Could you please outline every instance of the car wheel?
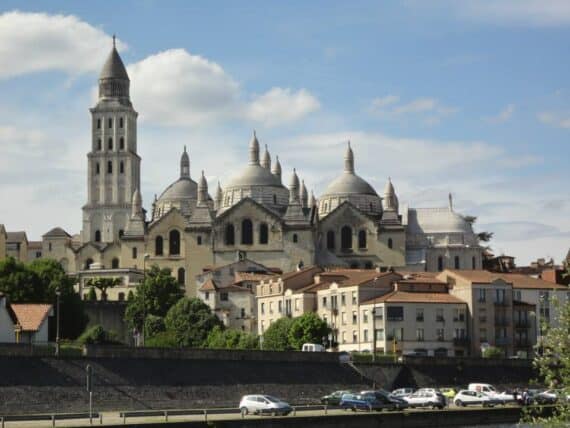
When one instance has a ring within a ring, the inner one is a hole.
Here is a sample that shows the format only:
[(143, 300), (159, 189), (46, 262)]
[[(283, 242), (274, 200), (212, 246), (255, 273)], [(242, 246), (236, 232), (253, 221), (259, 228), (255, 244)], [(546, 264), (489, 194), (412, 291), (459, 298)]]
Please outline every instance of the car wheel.
[(241, 407), (240, 410), (243, 415), (247, 415), (248, 414), (248, 410), (247, 407)]
[(357, 408), (354, 406), (350, 409), (354, 412), (356, 412)]

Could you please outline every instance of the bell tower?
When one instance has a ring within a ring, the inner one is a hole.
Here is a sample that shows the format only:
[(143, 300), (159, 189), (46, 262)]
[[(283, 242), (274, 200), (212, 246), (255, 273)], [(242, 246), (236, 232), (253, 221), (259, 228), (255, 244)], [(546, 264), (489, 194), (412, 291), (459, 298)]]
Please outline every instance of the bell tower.
[(117, 241), (125, 231), (131, 213), (133, 193), (140, 188), (140, 158), (137, 153), (137, 113), (132, 106), (129, 93), (130, 81), (127, 72), (116, 48), (114, 35), (113, 46), (99, 77), (99, 95), (97, 103), (90, 111), (92, 118), (92, 132), (91, 151), (87, 154), (88, 166), (88, 181), (87, 202), (83, 207), (82, 241), (108, 243)]

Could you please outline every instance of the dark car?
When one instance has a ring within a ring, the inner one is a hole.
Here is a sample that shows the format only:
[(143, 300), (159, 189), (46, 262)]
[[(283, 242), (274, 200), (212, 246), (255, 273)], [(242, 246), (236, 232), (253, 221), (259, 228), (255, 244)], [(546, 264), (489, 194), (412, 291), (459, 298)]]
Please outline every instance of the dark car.
[(345, 409), (350, 409), (353, 411), (359, 410), (370, 411), (380, 411), (385, 409), (390, 410), (394, 410), (394, 405), (383, 400), (379, 400), (372, 394), (344, 394), (341, 399), (340, 406)]
[(397, 397), (392, 396), (390, 392), (383, 390), (377, 390), (373, 391), (361, 391), (359, 395), (366, 396), (370, 396), (381, 402), (383, 402), (388, 410), (402, 410), (408, 407), (408, 403), (404, 399)]
[(329, 405), (338, 406), (340, 402), (341, 398), (344, 394), (350, 394), (351, 392), (352, 391), (344, 390), (339, 390), (341, 391), (336, 391), (328, 395), (321, 397), (321, 403)]

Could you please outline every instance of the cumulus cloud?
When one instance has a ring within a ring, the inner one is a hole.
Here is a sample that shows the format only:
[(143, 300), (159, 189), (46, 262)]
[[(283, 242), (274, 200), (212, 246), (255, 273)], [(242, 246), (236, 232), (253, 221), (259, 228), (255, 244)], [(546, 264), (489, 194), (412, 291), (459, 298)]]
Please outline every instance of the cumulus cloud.
[[(22, 74), (46, 71), (60, 71), (74, 75), (87, 72), (98, 71), (110, 49), (111, 41), (110, 37), (101, 30), (96, 28), (72, 15), (51, 15), (43, 13), (27, 13), (16, 11), (0, 14), (0, 78), (7, 78)], [(124, 49), (126, 45), (119, 43), (120, 47)]]
[(497, 124), (507, 122), (513, 115), (515, 111), (515, 105), (513, 104), (508, 104), (504, 109), (500, 111), (497, 115), (486, 118), (488, 122)]
[(545, 111), (537, 114), (538, 120), (544, 124), (556, 127), (568, 129), (570, 128), (570, 112), (563, 112)]
[(164, 125), (191, 126), (199, 124), (212, 123), (230, 119), (249, 120), (267, 126), (274, 126), (298, 120), (319, 109), (320, 105), (316, 97), (303, 88), (297, 91), (288, 88), (274, 87), (262, 94), (252, 96), (247, 100), (238, 82), (218, 64), (205, 58), (190, 53), (183, 49), (172, 49), (155, 54), (127, 67), (132, 83), (132, 95), (133, 101), (141, 112), (141, 118), (146, 121)]
[(457, 112), (457, 108), (447, 106), (443, 104), (437, 99), (428, 97), (420, 97), (407, 102), (401, 102), (400, 96), (394, 95), (387, 95), (387, 96), (375, 98), (371, 101), (368, 109), (370, 113), (376, 116), (384, 118), (398, 119), (409, 116), (418, 117), (422, 118), (424, 124), (429, 125), (433, 125), (439, 123), (443, 118), (448, 116)]

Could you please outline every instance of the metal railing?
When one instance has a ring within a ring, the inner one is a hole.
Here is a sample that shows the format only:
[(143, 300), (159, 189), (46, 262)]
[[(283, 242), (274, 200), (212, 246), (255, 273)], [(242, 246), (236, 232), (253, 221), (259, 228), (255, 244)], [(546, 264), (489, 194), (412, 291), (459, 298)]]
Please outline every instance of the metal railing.
[(9, 422), (20, 422), (43, 421), (51, 421), (52, 427), (56, 427), (56, 421), (61, 420), (76, 420), (89, 419), (91, 426), (94, 419), (99, 419), (99, 424), (103, 424), (103, 415), (95, 412), (90, 414), (88, 413), (66, 413), (58, 414), (54, 413), (50, 414), (15, 415), (6, 415), (0, 416), (0, 422), (1, 428), (5, 428), (5, 425)]

